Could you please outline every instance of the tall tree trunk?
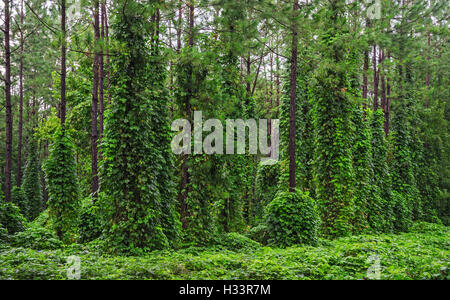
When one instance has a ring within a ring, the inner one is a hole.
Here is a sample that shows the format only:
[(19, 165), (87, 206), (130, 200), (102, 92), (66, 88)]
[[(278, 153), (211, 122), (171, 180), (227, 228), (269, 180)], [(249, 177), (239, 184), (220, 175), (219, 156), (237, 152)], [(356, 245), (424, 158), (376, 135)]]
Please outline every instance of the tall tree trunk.
[[(386, 137), (388, 137), (390, 132), (390, 121), (391, 93), (391, 88), (390, 79), (388, 75), (386, 81), (386, 89), (387, 97), (386, 101), (385, 118), (385, 123), (384, 127), (385, 129), (385, 133)], [(391, 57), (389, 52), (388, 54), (388, 58), (390, 62)]]
[(11, 62), (10, 39), (10, 4), (9, 0), (4, 0), (5, 13), (4, 28), (4, 41), (5, 63), (5, 98), (6, 120), (6, 155), (5, 178), (5, 202), (11, 202), (11, 180), (12, 158), (12, 128), (13, 122), (11, 100)]
[[(182, 169), (181, 192), (182, 192), (181, 199), (181, 216), (183, 228), (187, 228), (187, 219), (188, 211), (187, 200), (189, 192), (189, 188), (188, 187), (190, 179), (189, 178), (189, 170), (187, 162), (189, 157), (185, 155), (183, 160)], [(195, 9), (193, 3), (188, 3), (189, 13), (189, 22), (188, 43), (188, 47), (192, 48), (194, 45), (194, 27)], [(192, 96), (192, 88), (190, 85), (187, 92), (186, 101), (186, 116), (188, 120), (191, 120), (191, 115), (192, 115), (190, 99)], [(192, 81), (193, 77), (192, 65), (187, 75), (190, 77), (190, 81)]]
[(294, 12), (293, 16), (292, 33), (292, 44), (291, 63), (290, 86), (290, 119), (289, 142), (289, 156), (290, 160), (289, 175), (289, 188), (290, 192), (295, 192), (296, 186), (296, 91), (297, 75), (298, 53), (298, 37), (296, 17), (297, 17), (297, 12), (299, 9), (299, 4), (298, 0), (294, 0), (293, 10)]
[(91, 111), (92, 115), (91, 124), (91, 158), (92, 180), (92, 189), (91, 191), (94, 199), (96, 199), (98, 195), (98, 190), (99, 186), (98, 179), (97, 147), (98, 131), (97, 126), (98, 107), (99, 77), (99, 64), (100, 58), (98, 52), (98, 43), (100, 35), (99, 26), (99, 1), (97, 0), (94, 3), (94, 36), (95, 40), (94, 45), (94, 52), (93, 77), (92, 104)]
[[(363, 104), (363, 108), (366, 109), (368, 104), (367, 100), (368, 98), (368, 80), (369, 60), (369, 52), (367, 48), (364, 53), (364, 57), (363, 76), (363, 92), (362, 96), (364, 100), (365, 99)], [(369, 28), (370, 24), (370, 23), (369, 19), (366, 19), (366, 28)]]
[(109, 53), (109, 37), (108, 18), (107, 11), (106, 0), (104, 0), (101, 7), (102, 11), (103, 18), (104, 34), (104, 40), (106, 48), (105, 54), (106, 58), (106, 67), (107, 71), (106, 73), (107, 81), (108, 101), (109, 105), (111, 102), (111, 98), (110, 85), (111, 87), (110, 78), (110, 65), (109, 60), (110, 62)]
[(379, 58), (380, 64), (379, 73), (381, 89), (381, 105), (384, 113), (386, 114), (387, 105), (386, 100), (386, 86), (384, 70), (384, 62), (385, 58), (384, 51), (380, 51)]
[(182, 5), (183, 4), (182, 0), (179, 1), (178, 14), (178, 18), (177, 35), (177, 51), (180, 52), (181, 50), (182, 45), (181, 44), (182, 24), (182, 12), (183, 14)]
[[(428, 37), (427, 42), (428, 49), (427, 62), (428, 67), (430, 65), (429, 62), (431, 58), (431, 33), (429, 30), (427, 36)], [(431, 78), (430, 70), (427, 71), (426, 84), (426, 88), (428, 92), (429, 90)], [(429, 103), (430, 97), (431, 96), (427, 94), (426, 96), (426, 100), (425, 107), (428, 108), (429, 108), (430, 102)]]
[(98, 57), (99, 61), (99, 135), (98, 144), (100, 144), (103, 136), (104, 124), (104, 81), (105, 77), (104, 70), (104, 56), (105, 52), (103, 47), (105, 40), (105, 5), (104, 0), (102, 2), (100, 5), (100, 21), (101, 27), (100, 36), (102, 44), (101, 53)]
[(377, 47), (375, 44), (373, 47), (373, 62), (374, 84), (374, 110), (377, 111), (379, 106), (378, 99), (378, 94), (379, 80), (377, 68)]
[(61, 88), (60, 95), (61, 100), (60, 107), (60, 111), (59, 115), (60, 115), (61, 124), (64, 128), (66, 116), (66, 50), (67, 52), (66, 45), (67, 34), (66, 29), (66, 0), (61, 0), (61, 30), (62, 34), (61, 57), (61, 65), (60, 84)]
[(19, 70), (19, 112), (18, 135), (18, 143), (17, 166), (17, 186), (20, 187), (21, 185), (22, 173), (21, 175), (22, 169), (22, 146), (23, 124), (23, 100), (24, 96), (23, 83), (23, 62), (24, 42), (23, 27), (24, 19), (23, 0), (21, 1), (20, 16), (20, 37)]

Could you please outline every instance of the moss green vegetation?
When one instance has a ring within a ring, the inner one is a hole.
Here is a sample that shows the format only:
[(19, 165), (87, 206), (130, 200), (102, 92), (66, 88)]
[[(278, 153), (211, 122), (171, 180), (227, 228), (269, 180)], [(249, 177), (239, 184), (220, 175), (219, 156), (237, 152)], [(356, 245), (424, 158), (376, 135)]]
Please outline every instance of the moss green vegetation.
[[(367, 278), (367, 271), (373, 264), (372, 258), (378, 258), (381, 266), (380, 279), (422, 280), (437, 279), (450, 279), (448, 272), (450, 252), (450, 231), (446, 226), (424, 223), (416, 223), (409, 232), (397, 235), (387, 234), (374, 236), (366, 235), (342, 238), (333, 241), (321, 240), (319, 246), (296, 246), (284, 249), (265, 247), (243, 236), (236, 234), (227, 235), (216, 246), (207, 248), (191, 248), (175, 251), (156, 251), (143, 257), (103, 256), (99, 251), (102, 247), (98, 241), (86, 245), (68, 246), (55, 250), (35, 250), (27, 248), (17, 248), (4, 244), (0, 254), (0, 279), (67, 279), (67, 256), (78, 255), (81, 259), (81, 279), (143, 279), (156, 280), (175, 279), (202, 280), (206, 279), (247, 280), (322, 279), (351, 280)], [(39, 249), (39, 245), (34, 243), (34, 248)]]

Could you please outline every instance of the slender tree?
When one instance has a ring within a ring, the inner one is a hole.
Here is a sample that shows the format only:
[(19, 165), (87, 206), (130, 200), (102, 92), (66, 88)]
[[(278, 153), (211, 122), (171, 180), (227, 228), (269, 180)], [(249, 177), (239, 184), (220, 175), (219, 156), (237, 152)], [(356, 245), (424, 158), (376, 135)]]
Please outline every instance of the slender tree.
[(299, 8), (299, 4), (298, 0), (294, 0), (293, 9), (292, 32), (291, 66), (290, 81), (290, 118), (289, 141), (289, 188), (290, 192), (295, 192), (296, 186), (296, 98), (297, 76), (298, 52), (298, 41), (297, 16)]
[(5, 84), (5, 98), (6, 120), (6, 156), (5, 179), (5, 202), (11, 202), (11, 192), (12, 186), (11, 180), (12, 162), (12, 158), (13, 118), (12, 114), (11, 93), (11, 61), (10, 38), (10, 0), (4, 0), (4, 37), (5, 71), (5, 76), (4, 80)]

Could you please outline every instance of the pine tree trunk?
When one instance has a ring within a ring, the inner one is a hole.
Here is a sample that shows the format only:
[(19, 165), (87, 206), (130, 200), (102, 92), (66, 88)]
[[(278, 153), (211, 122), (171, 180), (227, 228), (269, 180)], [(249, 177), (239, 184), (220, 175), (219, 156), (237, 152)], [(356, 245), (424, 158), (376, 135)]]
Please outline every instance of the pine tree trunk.
[(99, 28), (99, 4), (98, 0), (94, 1), (94, 39), (95, 37), (94, 47), (95, 55), (94, 53), (93, 76), (92, 105), (91, 110), (92, 115), (91, 124), (91, 158), (92, 180), (92, 189), (91, 191), (94, 199), (96, 199), (98, 195), (98, 190), (99, 186), (98, 179), (97, 147), (98, 131), (97, 117), (98, 115), (98, 106), (99, 98), (98, 94), (99, 90), (99, 64), (100, 58), (98, 54), (98, 43), (100, 35)]
[(375, 44), (373, 47), (373, 63), (374, 81), (374, 111), (377, 111), (379, 106), (378, 99), (378, 94), (379, 80), (377, 68), (377, 47)]
[[(187, 221), (188, 209), (187, 200), (189, 192), (189, 188), (188, 187), (190, 179), (189, 178), (189, 169), (187, 163), (189, 156), (185, 155), (183, 160), (182, 169), (181, 192), (182, 192), (181, 199), (181, 216), (183, 228), (187, 228)], [(195, 9), (193, 4), (189, 2), (188, 6), (189, 10), (189, 21), (188, 46), (193, 48), (194, 44), (194, 25)], [(191, 120), (191, 115), (192, 115), (190, 99), (192, 96), (192, 90), (190, 85), (187, 92), (186, 103), (186, 116), (188, 120)], [(193, 77), (192, 68), (191, 66), (191, 70), (186, 74), (192, 79)]]
[(61, 92), (60, 115), (61, 125), (64, 127), (66, 116), (66, 50), (67, 52), (66, 45), (66, 6), (66, 0), (61, 0), (61, 30), (63, 39), (61, 49), (61, 68), (60, 81), (61, 89), (60, 94)]
[(5, 98), (6, 120), (6, 155), (5, 178), (5, 202), (11, 202), (11, 180), (12, 158), (12, 141), (13, 119), (12, 115), (11, 94), (11, 62), (10, 39), (10, 4), (9, 0), (4, 0), (5, 11), (4, 30), (4, 41), (5, 63)]
[[(386, 101), (385, 118), (385, 125), (384, 123), (385, 133), (386, 137), (388, 137), (390, 132), (390, 121), (391, 93), (391, 87), (389, 75), (386, 80), (386, 89), (387, 97)], [(391, 58), (390, 53), (388, 53), (388, 59), (390, 60)]]
[(21, 1), (20, 20), (20, 37), (19, 70), (19, 112), (18, 135), (18, 143), (17, 166), (17, 186), (20, 187), (21, 185), (22, 173), (21, 175), (22, 169), (22, 147), (23, 125), (23, 100), (24, 96), (23, 85), (23, 58), (24, 46), (23, 23), (24, 19), (23, 10), (23, 0)]

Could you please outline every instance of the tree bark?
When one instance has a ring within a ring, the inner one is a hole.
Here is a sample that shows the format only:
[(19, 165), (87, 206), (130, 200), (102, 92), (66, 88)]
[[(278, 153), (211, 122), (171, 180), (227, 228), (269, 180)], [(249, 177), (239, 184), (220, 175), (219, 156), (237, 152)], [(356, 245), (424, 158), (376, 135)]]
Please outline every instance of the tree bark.
[(379, 80), (377, 68), (377, 47), (375, 44), (373, 47), (373, 63), (374, 81), (374, 111), (377, 111), (379, 106), (378, 100), (378, 96)]
[(92, 103), (91, 110), (92, 115), (91, 124), (91, 154), (92, 188), (91, 192), (92, 192), (93, 199), (97, 199), (99, 186), (98, 179), (97, 145), (98, 133), (98, 129), (97, 118), (98, 114), (99, 90), (99, 66), (100, 58), (98, 52), (98, 42), (100, 37), (99, 26), (99, 1), (97, 0), (94, 3), (94, 36), (95, 40), (94, 45), (94, 52), (93, 77)]
[(23, 85), (23, 60), (24, 44), (23, 25), (24, 19), (23, 0), (21, 1), (20, 16), (20, 42), (19, 65), (19, 112), (18, 135), (18, 143), (17, 166), (17, 186), (19, 187), (21, 186), (22, 172), (22, 147), (23, 125), (23, 100), (24, 96)]
[(104, 56), (105, 52), (103, 47), (105, 40), (105, 4), (103, 0), (100, 6), (100, 21), (101, 27), (100, 36), (102, 43), (101, 53), (98, 57), (99, 61), (99, 136), (98, 143), (100, 144), (103, 136), (104, 124), (104, 81), (105, 77), (104, 70)]
[(4, 0), (5, 12), (4, 19), (4, 41), (5, 63), (5, 98), (6, 120), (6, 155), (5, 178), (5, 202), (11, 202), (11, 180), (12, 158), (12, 130), (13, 121), (11, 101), (11, 62), (10, 39), (10, 0)]
[(294, 0), (293, 10), (294, 12), (294, 16), (292, 30), (292, 44), (291, 63), (290, 86), (290, 119), (289, 142), (289, 155), (290, 159), (289, 176), (289, 188), (290, 192), (295, 192), (296, 186), (296, 91), (297, 75), (298, 53), (298, 37), (296, 17), (297, 17), (297, 12), (299, 9), (299, 4), (298, 0)]
[(60, 107), (60, 116), (61, 124), (64, 131), (64, 127), (66, 118), (66, 51), (67, 53), (66, 44), (67, 33), (66, 30), (66, 0), (61, 0), (61, 30), (62, 34), (61, 57), (61, 66), (60, 83), (61, 87), (60, 96), (61, 100)]
[[(385, 132), (386, 137), (388, 137), (390, 132), (390, 113), (391, 107), (391, 87), (390, 80), (389, 76), (387, 76), (386, 81), (387, 81), (386, 88), (387, 97), (386, 101), (385, 118), (385, 122), (384, 126)], [(391, 58), (390, 53), (388, 53), (388, 59), (390, 60)]]
[[(187, 162), (189, 157), (185, 155), (183, 160), (182, 169), (181, 192), (182, 192), (181, 199), (181, 217), (183, 228), (186, 229), (188, 224), (187, 222), (188, 210), (187, 200), (189, 193), (189, 188), (188, 186), (190, 181), (189, 174), (189, 170)], [(189, 13), (189, 20), (188, 43), (188, 47), (192, 48), (194, 45), (194, 27), (195, 9), (193, 3), (188, 3)], [(192, 115), (190, 99), (192, 96), (192, 88), (190, 84), (187, 92), (186, 101), (186, 116), (188, 120), (191, 120), (191, 115)], [(192, 65), (187, 75), (190, 77), (191, 82), (193, 77)]]

